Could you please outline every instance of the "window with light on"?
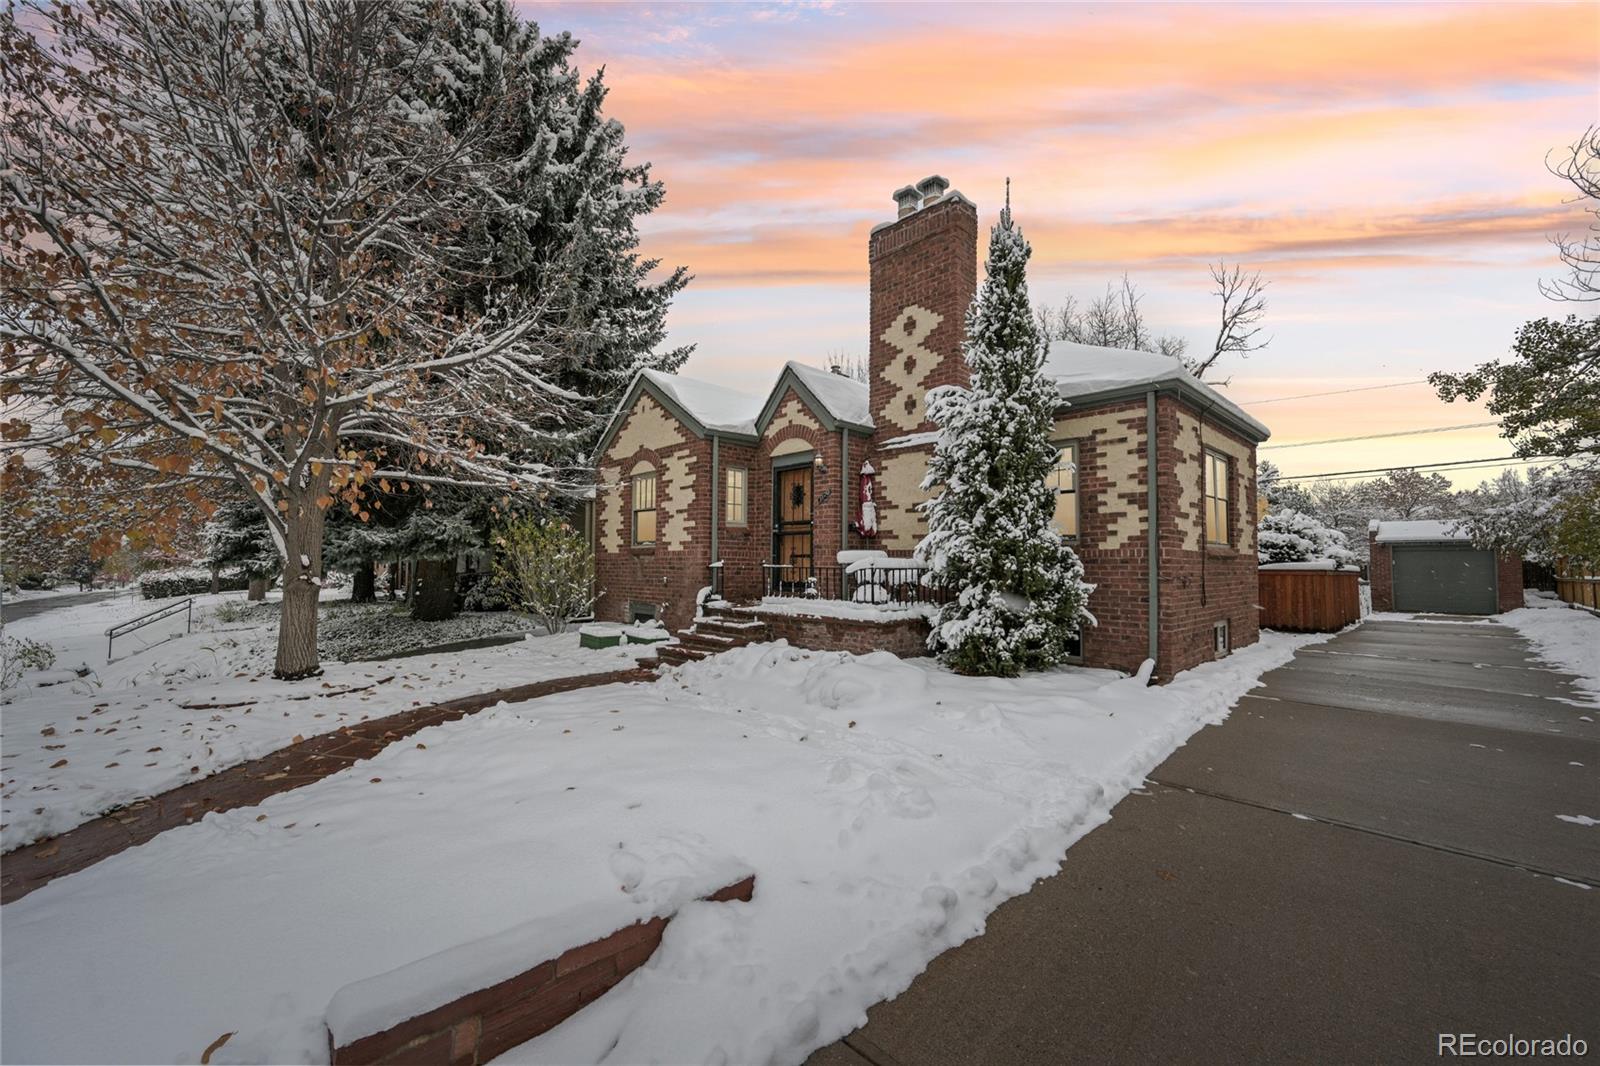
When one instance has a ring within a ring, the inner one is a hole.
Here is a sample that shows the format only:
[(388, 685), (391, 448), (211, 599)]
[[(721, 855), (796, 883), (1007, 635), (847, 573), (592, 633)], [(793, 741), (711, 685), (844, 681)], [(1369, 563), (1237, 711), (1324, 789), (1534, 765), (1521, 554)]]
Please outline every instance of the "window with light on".
[(1077, 445), (1068, 443), (1060, 446), (1056, 463), (1046, 481), (1055, 494), (1053, 527), (1065, 537), (1077, 538), (1079, 524), (1077, 482)]

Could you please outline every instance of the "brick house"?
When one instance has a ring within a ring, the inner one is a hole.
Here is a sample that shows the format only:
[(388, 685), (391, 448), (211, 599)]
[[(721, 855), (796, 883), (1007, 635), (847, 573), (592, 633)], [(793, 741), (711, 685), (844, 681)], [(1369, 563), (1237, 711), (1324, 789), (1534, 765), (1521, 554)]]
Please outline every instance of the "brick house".
[[(593, 531), (602, 620), (627, 621), (652, 616), (677, 629), (693, 619), (697, 590), (715, 583), (730, 600), (751, 600), (770, 590), (772, 577), (820, 579), (836, 572), (839, 551), (877, 550), (908, 557), (925, 531), (920, 485), (936, 430), (925, 418), (924, 394), (934, 386), (968, 381), (960, 351), (964, 314), (977, 289), (978, 209), (940, 177), (932, 177), (894, 193), (899, 215), (870, 234), (870, 347), (867, 384), (790, 362), (765, 397), (646, 370), (633, 382), (599, 443)], [(1100, 624), (1084, 632), (1082, 662), (1131, 671), (1149, 656), (1163, 678), (1257, 640), (1255, 447), (1268, 437), (1268, 429), (1166, 356), (1056, 341), (1045, 366), (1062, 393), (1058, 416), (1057, 525), (1072, 541), (1096, 590), (1089, 603)]]

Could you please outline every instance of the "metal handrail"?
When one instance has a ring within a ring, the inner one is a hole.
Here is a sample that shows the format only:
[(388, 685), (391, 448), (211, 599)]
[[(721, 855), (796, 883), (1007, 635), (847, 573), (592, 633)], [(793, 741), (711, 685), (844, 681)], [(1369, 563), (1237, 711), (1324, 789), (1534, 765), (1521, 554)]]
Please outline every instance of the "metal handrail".
[(126, 634), (165, 618), (174, 615), (181, 609), (187, 611), (186, 624), (186, 633), (192, 633), (192, 616), (193, 596), (181, 601), (169, 604), (107, 629), (108, 644), (107, 659), (110, 663), (112, 655), (112, 648), (115, 637)]

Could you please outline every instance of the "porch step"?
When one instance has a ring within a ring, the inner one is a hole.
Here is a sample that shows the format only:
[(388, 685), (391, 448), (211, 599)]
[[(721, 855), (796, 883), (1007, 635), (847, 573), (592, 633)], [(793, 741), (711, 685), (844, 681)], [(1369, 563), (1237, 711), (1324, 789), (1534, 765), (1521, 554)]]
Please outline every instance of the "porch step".
[(728, 638), (743, 643), (763, 641), (769, 638), (769, 628), (766, 623), (753, 619), (720, 615), (710, 615), (696, 621), (693, 628), (698, 633)]
[(669, 666), (679, 666), (691, 662), (697, 662), (707, 657), (711, 653), (684, 645), (680, 643), (662, 645), (657, 653), (657, 657), (660, 663)]
[(657, 653), (661, 663), (673, 666), (700, 660), (715, 654), (769, 639), (771, 631), (765, 623), (739, 615), (708, 612), (693, 623), (689, 628), (679, 631), (674, 642), (662, 645)]

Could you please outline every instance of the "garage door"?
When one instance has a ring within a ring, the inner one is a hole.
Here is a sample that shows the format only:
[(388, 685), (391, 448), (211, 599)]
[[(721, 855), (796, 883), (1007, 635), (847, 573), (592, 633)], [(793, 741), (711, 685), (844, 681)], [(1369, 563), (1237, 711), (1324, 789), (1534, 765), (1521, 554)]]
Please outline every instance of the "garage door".
[(1493, 614), (1497, 607), (1496, 565), (1493, 553), (1466, 545), (1395, 545), (1393, 552), (1394, 609), (1402, 611), (1472, 614)]

